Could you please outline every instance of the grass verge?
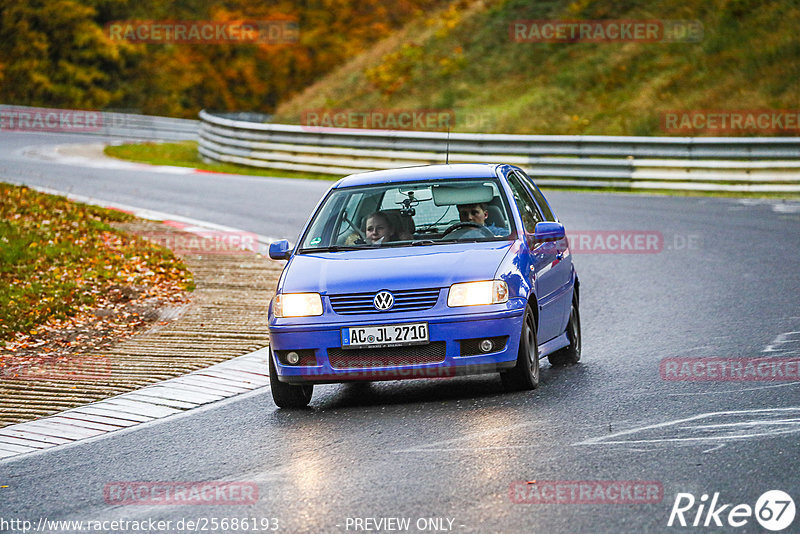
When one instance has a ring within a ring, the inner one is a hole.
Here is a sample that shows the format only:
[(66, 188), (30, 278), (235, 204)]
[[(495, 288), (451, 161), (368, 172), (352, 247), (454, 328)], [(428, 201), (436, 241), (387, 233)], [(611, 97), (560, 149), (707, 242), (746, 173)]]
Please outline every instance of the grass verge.
[(194, 287), (191, 273), (169, 250), (114, 228), (113, 224), (133, 220), (132, 216), (124, 213), (72, 202), (62, 197), (40, 193), (24, 187), (0, 183), (0, 315), (0, 342), (20, 341), (38, 334), (37, 329), (77, 320), (90, 315), (93, 308), (116, 295), (135, 293), (139, 295), (163, 297), (167, 300)]
[(342, 177), (338, 175), (296, 172), (278, 169), (262, 169), (227, 163), (206, 163), (199, 157), (196, 140), (168, 143), (143, 143), (107, 146), (104, 152), (109, 156), (131, 161), (156, 165), (168, 165), (197, 168), (205, 171), (245, 175), (328, 180), (332, 181)]

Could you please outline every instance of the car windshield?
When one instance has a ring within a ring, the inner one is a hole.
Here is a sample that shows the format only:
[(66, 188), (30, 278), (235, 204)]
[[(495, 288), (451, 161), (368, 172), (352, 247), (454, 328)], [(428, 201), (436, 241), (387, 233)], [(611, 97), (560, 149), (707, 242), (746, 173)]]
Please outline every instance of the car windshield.
[(495, 179), (457, 179), (432, 182), (388, 184), (342, 188), (331, 192), (316, 214), (301, 241), (300, 251), (343, 250), (392, 246), (420, 246), (455, 242), (505, 240), (511, 239), (514, 229), (505, 197)]

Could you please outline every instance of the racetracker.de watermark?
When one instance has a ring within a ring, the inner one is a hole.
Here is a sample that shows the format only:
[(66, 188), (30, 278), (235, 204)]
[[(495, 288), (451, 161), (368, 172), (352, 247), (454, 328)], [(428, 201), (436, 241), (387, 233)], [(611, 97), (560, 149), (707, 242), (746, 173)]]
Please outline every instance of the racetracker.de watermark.
[(299, 38), (298, 22), (293, 19), (270, 19), (264, 20), (229, 21), (154, 21), (128, 20), (114, 21), (105, 25), (105, 32), (110, 40), (152, 44), (241, 44), (245, 43), (278, 45), (296, 43)]
[(164, 520), (151, 517), (142, 517), (134, 519), (103, 519), (91, 520), (69, 519), (51, 519), (40, 516), (37, 521), (13, 518), (9, 519), (0, 516), (0, 532), (45, 532), (49, 533), (72, 532), (96, 532), (106, 534), (139, 532), (156, 533), (207, 532), (263, 532), (280, 530), (280, 522), (278, 518), (242, 514), (242, 517), (233, 516), (223, 517), (208, 517), (198, 516)]
[(377, 359), (362, 359), (343, 361), (338, 361), (334, 369), (341, 372), (346, 371), (346, 374), (332, 373), (322, 367), (301, 367), (300, 376), (313, 378), (315, 380), (338, 380), (343, 379), (357, 381), (361, 380), (372, 381), (414, 379), (431, 379), (452, 378), (460, 374), (469, 374), (470, 366), (439, 365), (426, 367), (402, 368), (404, 366), (414, 365), (418, 362), (404, 362), (400, 361), (390, 362), (385, 359), (381, 360)]
[(253, 482), (227, 481), (198, 481), (186, 482), (156, 481), (117, 481), (104, 484), (103, 490), (105, 503), (113, 505), (244, 505), (257, 503), (259, 496), (259, 489), (257, 484)]
[(656, 254), (664, 251), (664, 235), (658, 231), (632, 230), (591, 230), (589, 231), (568, 231), (567, 235), (571, 253), (616, 254)]
[(659, 367), (660, 376), (663, 380), (670, 381), (794, 381), (800, 380), (800, 357), (725, 358), (719, 357), (672, 357), (661, 360)]
[(636, 42), (645, 43), (672, 42), (701, 42), (704, 34), (702, 22), (695, 20), (661, 20), (657, 19), (641, 20), (613, 20), (609, 19), (593, 20), (557, 20), (516, 20), (509, 24), (509, 36), (512, 41), (523, 43), (575, 43), (579, 42), (602, 43)]
[(735, 134), (748, 133), (786, 133), (797, 135), (800, 131), (800, 110), (678, 110), (661, 113), (661, 129), (666, 133), (696, 134), (701, 133)]
[(535, 480), (512, 482), (509, 487), (509, 499), (516, 504), (653, 504), (662, 502), (664, 494), (663, 484), (659, 481), (629, 480)]
[(4, 357), (0, 369), (0, 379), (7, 380), (27, 380), (70, 381), (97, 381), (106, 379), (112, 375), (112, 365), (110, 359), (103, 355), (71, 355), (62, 357), (47, 359), (41, 358), (37, 361), (32, 361), (28, 358)]
[(700, 250), (703, 245), (702, 235), (693, 233), (678, 233), (666, 235), (659, 231), (651, 230), (578, 230), (566, 232), (571, 254), (657, 254), (667, 251), (689, 251)]
[(195, 254), (252, 254), (259, 250), (258, 236), (254, 233), (238, 231), (220, 231), (203, 230), (194, 232), (174, 232), (164, 231), (146, 232), (138, 234), (150, 241), (167, 248), (178, 254), (186, 255)]
[(25, 131), (42, 132), (54, 132), (71, 133), (95, 132), (103, 128), (103, 113), (96, 111), (39, 108), (28, 108), (0, 107), (0, 131), (10, 131), (21, 132)]
[[(422, 130), (445, 131), (452, 129), (456, 126), (456, 112), (451, 109), (377, 109), (311, 109), (301, 112), (300, 123), (304, 130), (316, 131), (334, 129), (367, 129), (390, 130)], [(475, 120), (479, 124), (483, 124), (484, 120)]]

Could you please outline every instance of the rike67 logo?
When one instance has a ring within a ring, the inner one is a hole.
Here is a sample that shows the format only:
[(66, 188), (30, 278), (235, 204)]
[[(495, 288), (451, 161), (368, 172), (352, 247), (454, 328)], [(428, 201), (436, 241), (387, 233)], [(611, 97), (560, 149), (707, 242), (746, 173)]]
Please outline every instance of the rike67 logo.
[(696, 527), (729, 527), (738, 528), (746, 525), (754, 518), (764, 529), (775, 532), (784, 530), (791, 525), (794, 520), (796, 511), (794, 502), (790, 495), (780, 490), (771, 490), (762, 494), (757, 500), (754, 507), (744, 503), (735, 505), (721, 502), (719, 492), (715, 492), (709, 503), (709, 494), (703, 494), (698, 501), (692, 493), (677, 493), (669, 518), (667, 526)]

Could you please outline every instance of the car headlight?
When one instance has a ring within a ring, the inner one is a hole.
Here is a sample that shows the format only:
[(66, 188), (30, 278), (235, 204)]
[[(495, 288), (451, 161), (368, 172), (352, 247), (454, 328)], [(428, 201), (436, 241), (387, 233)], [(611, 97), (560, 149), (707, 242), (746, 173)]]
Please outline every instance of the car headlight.
[(453, 307), (481, 305), (486, 305), (508, 302), (508, 288), (506, 282), (499, 280), (490, 280), (488, 281), (482, 281), (453, 284), (450, 288), (448, 296), (448, 306)]
[(322, 315), (323, 310), (321, 298), (318, 293), (290, 293), (276, 295), (273, 307), (273, 311), (276, 317), (294, 317), (315, 316)]

